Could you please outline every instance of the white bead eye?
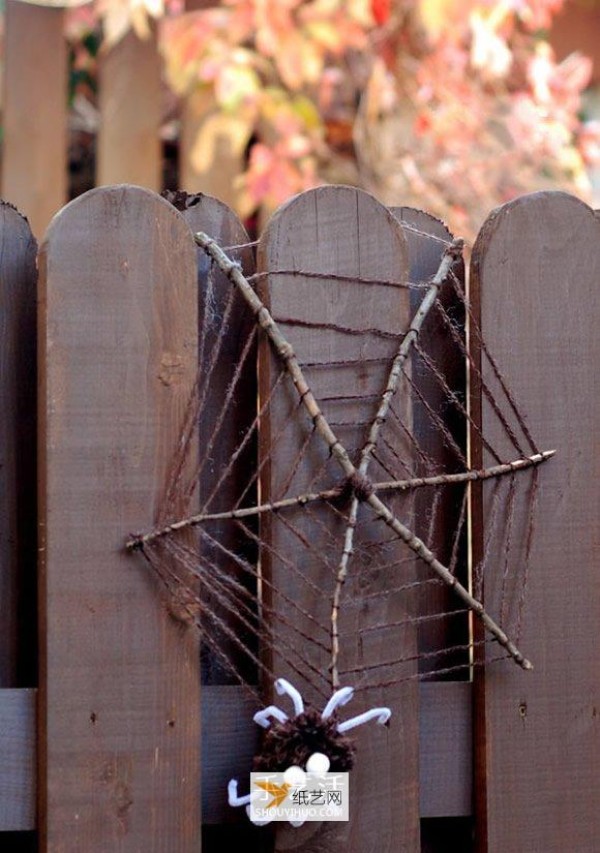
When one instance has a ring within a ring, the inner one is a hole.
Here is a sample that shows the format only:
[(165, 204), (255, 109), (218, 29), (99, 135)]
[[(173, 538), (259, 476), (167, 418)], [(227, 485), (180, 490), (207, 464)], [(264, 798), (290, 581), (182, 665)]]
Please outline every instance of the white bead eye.
[(317, 752), (310, 756), (306, 764), (306, 771), (319, 776), (323, 775), (328, 772), (330, 765), (330, 760), (327, 755)]
[(290, 766), (284, 773), (284, 782), (294, 787), (300, 787), (304, 786), (306, 779), (306, 772), (297, 766)]

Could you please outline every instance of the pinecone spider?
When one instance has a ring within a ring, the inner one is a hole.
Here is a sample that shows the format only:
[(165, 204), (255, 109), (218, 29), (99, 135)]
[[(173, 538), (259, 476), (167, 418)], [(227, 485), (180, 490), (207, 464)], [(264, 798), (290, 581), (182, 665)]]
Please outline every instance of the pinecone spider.
[[(321, 713), (313, 709), (305, 709), (301, 693), (286, 679), (280, 678), (275, 681), (275, 689), (279, 695), (288, 695), (293, 702), (294, 714), (291, 718), (276, 705), (271, 705), (257, 712), (253, 717), (254, 721), (266, 731), (261, 751), (255, 758), (253, 768), (257, 772), (282, 772), (289, 785), (301, 785), (307, 771), (321, 776), (328, 772), (346, 772), (352, 768), (355, 748), (353, 742), (345, 733), (372, 720), (383, 725), (388, 723), (392, 711), (386, 707), (373, 708), (346, 721), (338, 722), (336, 710), (348, 703), (354, 695), (354, 687), (343, 687), (334, 692)], [(231, 807), (245, 806), (250, 818), (250, 803), (261, 795), (258, 791), (239, 797), (237, 779), (230, 779), (228, 786), (228, 802)], [(298, 827), (302, 822), (290, 822)]]

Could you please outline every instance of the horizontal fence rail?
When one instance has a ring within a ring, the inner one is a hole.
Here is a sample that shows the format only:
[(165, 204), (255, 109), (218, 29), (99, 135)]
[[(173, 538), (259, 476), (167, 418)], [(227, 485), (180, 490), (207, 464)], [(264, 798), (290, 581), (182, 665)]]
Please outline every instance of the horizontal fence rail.
[[(419, 721), (420, 765), (420, 814), (422, 818), (465, 817), (472, 814), (471, 689), (468, 683), (425, 684), (419, 685), (421, 713)], [(224, 784), (231, 778), (244, 778), (257, 745), (258, 730), (252, 719), (256, 706), (241, 687), (227, 685), (208, 685), (202, 689), (201, 718), (212, 722), (202, 731), (202, 819), (205, 824), (221, 824), (231, 820), (230, 808), (227, 803)], [(36, 760), (36, 690), (0, 690), (0, 753), (3, 758), (0, 768), (0, 831), (35, 830)]]

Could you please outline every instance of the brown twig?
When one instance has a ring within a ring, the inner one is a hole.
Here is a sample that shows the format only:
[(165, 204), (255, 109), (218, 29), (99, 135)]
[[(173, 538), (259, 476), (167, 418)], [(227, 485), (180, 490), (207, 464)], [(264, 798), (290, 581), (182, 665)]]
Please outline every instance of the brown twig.
[(528, 670), (534, 669), (531, 662), (527, 660), (502, 629), (485, 610), (481, 602), (477, 601), (446, 567), (442, 564), (420, 539), (398, 520), (382, 501), (373, 493), (367, 500), (378, 517), (382, 519), (405, 543), (420, 558), (449, 586), (453, 589), (456, 593), (478, 617), (497, 641), (523, 669)]
[(427, 486), (435, 486), (490, 479), (520, 471), (543, 464), (556, 454), (556, 450), (549, 450), (509, 462), (482, 469), (474, 469), (454, 474), (443, 474), (420, 478), (415, 478), (404, 480), (383, 481), (374, 484), (375, 491), (396, 490), (407, 490)]
[[(148, 533), (132, 537), (125, 543), (126, 550), (131, 550), (149, 543), (157, 539), (207, 522), (238, 519), (305, 505), (317, 501), (332, 501), (340, 496), (340, 487), (316, 492), (311, 492), (276, 501), (233, 510), (211, 513), (202, 513), (179, 520)], [(549, 450), (532, 456), (478, 470), (475, 469), (453, 474), (443, 474), (425, 477), (375, 482), (371, 484), (375, 492), (386, 491), (404, 491), (431, 486), (458, 484), (465, 482), (490, 479), (525, 470), (543, 463), (555, 455), (556, 450)]]

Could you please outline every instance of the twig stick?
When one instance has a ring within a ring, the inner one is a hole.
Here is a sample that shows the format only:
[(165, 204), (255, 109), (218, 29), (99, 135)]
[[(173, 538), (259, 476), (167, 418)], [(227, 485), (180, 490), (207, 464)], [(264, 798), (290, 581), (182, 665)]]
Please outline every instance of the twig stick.
[(490, 479), (528, 469), (542, 464), (554, 456), (557, 451), (553, 449), (515, 460), (507, 463), (502, 463), (485, 469), (474, 469), (454, 474), (443, 474), (420, 478), (401, 480), (384, 481), (373, 484), (375, 491), (397, 490), (402, 491), (423, 487), (452, 484)]
[[(457, 239), (445, 249), (439, 268), (431, 282), (392, 363), (386, 387), (381, 399), (376, 415), (371, 424), (367, 441), (362, 450), (358, 471), (362, 478), (366, 476), (373, 452), (376, 447), (380, 429), (386, 419), (392, 399), (400, 382), (404, 365), (417, 338), (427, 316), (435, 302), (441, 285), (446, 278), (453, 262), (461, 254), (463, 243)], [(332, 648), (330, 670), (333, 690), (338, 689), (340, 684), (339, 678), (338, 663), (340, 649), (338, 621), (342, 590), (346, 580), (351, 556), (353, 552), (354, 538), (360, 501), (355, 492), (353, 496), (344, 537), (344, 546), (337, 572), (332, 605), (331, 620), (331, 632)]]
[[(238, 519), (305, 505), (312, 502), (334, 500), (340, 496), (340, 487), (317, 492), (307, 493), (269, 503), (260, 504), (244, 508), (213, 513), (202, 513), (185, 518), (143, 535), (134, 536), (125, 543), (126, 550), (131, 550), (173, 533), (208, 522), (221, 520)], [(556, 450), (550, 450), (510, 462), (478, 470), (473, 470), (452, 474), (443, 474), (427, 477), (376, 482), (371, 484), (374, 491), (405, 491), (430, 486), (434, 486), (489, 479), (516, 472), (523, 471), (543, 463), (555, 455)]]
[[(255, 316), (258, 323), (268, 336), (285, 365), (303, 404), (313, 421), (316, 430), (347, 477), (361, 480), (361, 475), (352, 462), (345, 448), (334, 433), (322, 412), (304, 376), (292, 346), (283, 335), (276, 322), (244, 276), (239, 264), (231, 261), (215, 241), (202, 231), (195, 235), (196, 243), (212, 258), (220, 269), (241, 292)], [(488, 630), (522, 668), (532, 670), (532, 665), (485, 610), (482, 604), (473, 597), (435, 556), (420, 539), (398, 520), (376, 494), (372, 493), (364, 496), (366, 501), (374, 511), (405, 543), (419, 557), (474, 611)]]

